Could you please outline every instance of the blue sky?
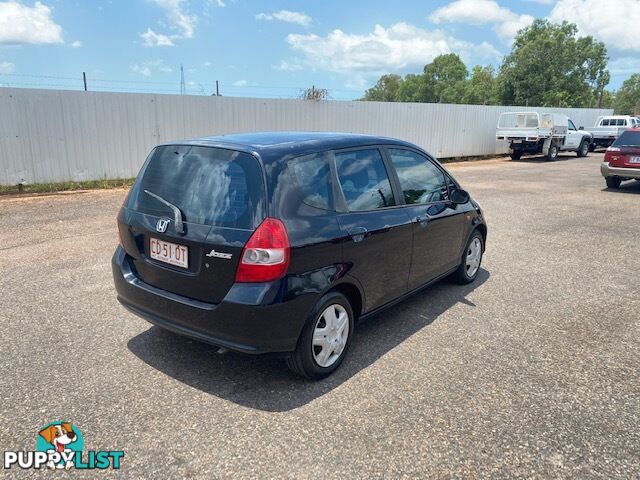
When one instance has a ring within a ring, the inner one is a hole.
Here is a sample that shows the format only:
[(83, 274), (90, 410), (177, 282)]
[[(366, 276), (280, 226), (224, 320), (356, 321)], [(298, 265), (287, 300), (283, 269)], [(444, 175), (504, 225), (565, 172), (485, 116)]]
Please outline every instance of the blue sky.
[(589, 34), (605, 42), (609, 51), (613, 90), (632, 73), (640, 72), (640, 43), (636, 34), (640, 19), (640, 0), (413, 0), (392, 2), (379, 0), (356, 1), (314, 0), (305, 1), (193, 0), (99, 0), (89, 1), (45, 0), (35, 1), (0, 0), (0, 85), (35, 87), (81, 88), (81, 71), (87, 71), (89, 90), (180, 92), (180, 64), (183, 64), (188, 94), (212, 93), (217, 78), (223, 95), (293, 98), (302, 88), (314, 85), (329, 89), (332, 99), (356, 99), (383, 73), (415, 73), (440, 53), (457, 52), (470, 67), (476, 64), (499, 64), (503, 55), (509, 52), (514, 33), (537, 17), (545, 17), (555, 21), (570, 20), (577, 23), (581, 34)]

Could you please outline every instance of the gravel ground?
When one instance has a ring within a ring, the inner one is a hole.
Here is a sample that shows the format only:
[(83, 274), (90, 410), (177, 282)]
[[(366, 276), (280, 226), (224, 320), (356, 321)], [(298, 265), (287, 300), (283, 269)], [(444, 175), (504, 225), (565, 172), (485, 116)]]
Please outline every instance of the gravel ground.
[[(124, 310), (115, 299), (109, 261), (117, 240), (114, 217), (125, 193), (121, 190), (0, 199), (0, 355), (0, 432), (4, 450), (34, 450), (37, 431), (51, 420), (71, 419), (84, 434), (86, 449), (126, 451), (121, 471), (102, 474), (133, 478), (392, 478), (401, 477), (494, 478), (640, 478), (640, 302), (638, 292), (640, 225), (640, 183), (632, 182), (618, 192), (606, 190), (599, 172), (600, 153), (582, 159), (566, 154), (556, 162), (491, 160), (447, 165), (484, 208), (489, 224), (488, 249), (477, 283), (464, 287), (442, 282), (359, 326), (352, 350), (340, 370), (324, 382), (310, 383), (293, 376), (279, 360), (216, 354), (211, 347), (161, 331)], [(45, 476), (13, 469), (4, 473), (14, 477)], [(86, 471), (69, 473), (82, 478)]]

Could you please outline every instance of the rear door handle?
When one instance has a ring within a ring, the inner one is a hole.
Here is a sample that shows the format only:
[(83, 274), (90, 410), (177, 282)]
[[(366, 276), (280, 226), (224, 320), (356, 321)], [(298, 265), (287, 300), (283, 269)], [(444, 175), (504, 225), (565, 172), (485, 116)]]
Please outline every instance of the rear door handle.
[(354, 242), (359, 242), (363, 240), (365, 236), (368, 231), (365, 227), (352, 227), (347, 230), (347, 232), (351, 237)]

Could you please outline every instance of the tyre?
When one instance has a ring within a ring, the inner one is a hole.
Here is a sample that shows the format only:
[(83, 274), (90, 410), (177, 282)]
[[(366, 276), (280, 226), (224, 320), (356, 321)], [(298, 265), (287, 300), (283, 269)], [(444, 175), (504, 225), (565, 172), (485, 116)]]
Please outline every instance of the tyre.
[(518, 160), (521, 158), (522, 154), (522, 152), (520, 151), (513, 151), (510, 156), (512, 160)]
[(460, 284), (467, 284), (473, 282), (476, 278), (480, 269), (482, 258), (484, 251), (484, 242), (482, 234), (477, 230), (475, 230), (468, 241), (462, 256), (460, 265), (453, 275), (453, 279)]
[(589, 151), (592, 152), (594, 152), (596, 148), (596, 144), (594, 143), (590, 143), (589, 147)]
[(608, 188), (615, 189), (619, 188), (621, 183), (621, 179), (616, 177), (607, 177), (605, 180)]
[(585, 157), (589, 154), (590, 144), (587, 140), (583, 140), (580, 145), (576, 153), (578, 157)]
[(347, 298), (338, 292), (330, 292), (321, 298), (311, 312), (300, 336), (296, 349), (287, 360), (288, 367), (294, 372), (308, 379), (317, 380), (328, 376), (340, 366), (348, 350), (353, 335), (354, 323), (354, 316), (352, 308)]
[(546, 157), (548, 161), (553, 161), (557, 159), (559, 151), (558, 146), (554, 144), (550, 145), (547, 155), (546, 156)]

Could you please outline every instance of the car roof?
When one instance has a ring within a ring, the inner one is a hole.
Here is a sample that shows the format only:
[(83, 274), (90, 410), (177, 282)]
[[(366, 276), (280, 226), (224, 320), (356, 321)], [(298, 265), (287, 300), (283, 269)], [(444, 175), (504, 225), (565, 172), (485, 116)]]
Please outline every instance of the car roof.
[(320, 151), (371, 145), (399, 145), (421, 150), (419, 147), (405, 141), (387, 137), (341, 132), (313, 132), (280, 131), (276, 132), (252, 132), (200, 137), (173, 142), (168, 142), (163, 145), (196, 145), (234, 149), (251, 153), (256, 153), (265, 159), (282, 157), (284, 155), (301, 155), (313, 151)]

